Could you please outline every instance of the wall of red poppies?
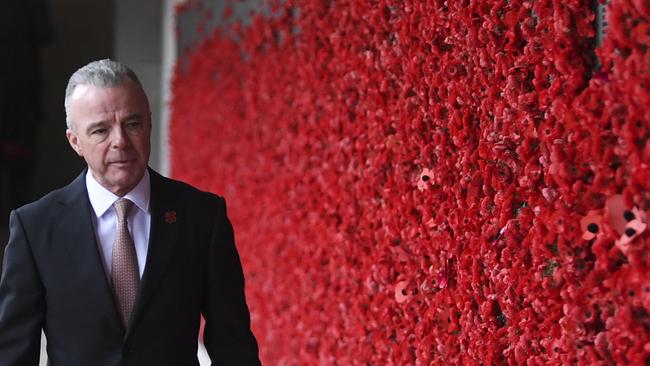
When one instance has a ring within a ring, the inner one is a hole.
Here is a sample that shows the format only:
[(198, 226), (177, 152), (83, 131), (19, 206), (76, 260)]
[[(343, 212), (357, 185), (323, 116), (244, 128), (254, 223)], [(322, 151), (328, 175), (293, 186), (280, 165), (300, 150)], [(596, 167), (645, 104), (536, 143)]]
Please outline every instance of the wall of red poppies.
[[(650, 3), (643, 0), (614, 0), (608, 5), (606, 38), (594, 52), (593, 2), (576, 0), (493, 0), (361, 1), (296, 0), (271, 2), (265, 15), (253, 15), (250, 26), (228, 21), (232, 8), (219, 15), (205, 10), (203, 21), (223, 16), (224, 22), (195, 49), (185, 52), (186, 66), (176, 68), (171, 135), (173, 176), (226, 196), (247, 278), (247, 293), (263, 362), (269, 365), (358, 365), (650, 364), (650, 280), (647, 261), (650, 243), (646, 227), (650, 196)], [(196, 0), (179, 8), (179, 12), (202, 9)]]

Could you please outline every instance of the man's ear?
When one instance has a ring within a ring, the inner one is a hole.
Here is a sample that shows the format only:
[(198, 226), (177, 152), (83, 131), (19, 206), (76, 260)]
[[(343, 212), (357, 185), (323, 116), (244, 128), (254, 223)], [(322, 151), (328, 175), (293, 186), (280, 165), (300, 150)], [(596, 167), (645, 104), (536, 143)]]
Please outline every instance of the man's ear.
[(71, 129), (67, 129), (66, 132), (66, 136), (70, 145), (75, 151), (79, 156), (83, 157), (83, 153), (80, 145), (79, 144), (78, 137)]

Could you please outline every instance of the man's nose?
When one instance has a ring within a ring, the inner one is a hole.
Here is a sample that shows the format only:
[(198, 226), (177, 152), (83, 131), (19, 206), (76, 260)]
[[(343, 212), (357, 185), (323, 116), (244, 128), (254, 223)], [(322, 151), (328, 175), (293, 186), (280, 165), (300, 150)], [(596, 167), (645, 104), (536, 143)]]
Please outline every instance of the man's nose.
[(121, 126), (118, 126), (112, 130), (111, 143), (113, 148), (123, 148), (128, 147), (128, 146), (130, 142), (128, 136), (126, 132)]

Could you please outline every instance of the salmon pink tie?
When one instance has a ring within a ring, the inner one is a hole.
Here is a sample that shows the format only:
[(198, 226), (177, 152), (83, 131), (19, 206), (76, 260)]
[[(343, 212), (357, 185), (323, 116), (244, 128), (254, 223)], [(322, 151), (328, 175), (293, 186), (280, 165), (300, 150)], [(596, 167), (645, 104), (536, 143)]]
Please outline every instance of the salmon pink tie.
[(126, 329), (134, 305), (140, 282), (137, 258), (133, 240), (128, 229), (128, 223), (127, 218), (129, 210), (134, 203), (127, 199), (119, 198), (114, 204), (117, 215), (117, 229), (112, 252), (112, 282), (122, 322)]

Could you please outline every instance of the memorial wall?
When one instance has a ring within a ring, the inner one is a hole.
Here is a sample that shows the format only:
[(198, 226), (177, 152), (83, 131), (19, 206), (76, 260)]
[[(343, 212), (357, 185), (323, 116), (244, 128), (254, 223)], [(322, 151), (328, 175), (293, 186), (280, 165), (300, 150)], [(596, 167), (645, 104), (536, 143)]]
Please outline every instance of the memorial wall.
[[(178, 19), (192, 15), (194, 27), (179, 27), (180, 39), (195, 40), (182, 47), (174, 78), (170, 138), (173, 176), (226, 197), (243, 263), (254, 331), (260, 343), (262, 361), (269, 365), (551, 365), (650, 365), (650, 278), (648, 273), (650, 188), (650, 3), (642, 0), (613, 0), (609, 5), (577, 0), (340, 1), (296, 0), (263, 2), (241, 11), (246, 1), (221, 2), (218, 10), (200, 1), (189, 1), (177, 9)], [(597, 25), (605, 32), (596, 38)]]

